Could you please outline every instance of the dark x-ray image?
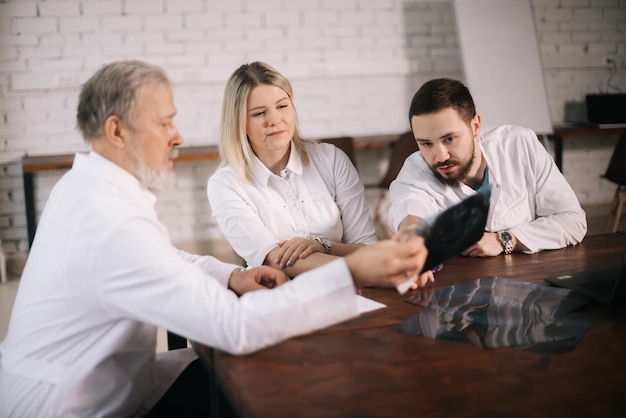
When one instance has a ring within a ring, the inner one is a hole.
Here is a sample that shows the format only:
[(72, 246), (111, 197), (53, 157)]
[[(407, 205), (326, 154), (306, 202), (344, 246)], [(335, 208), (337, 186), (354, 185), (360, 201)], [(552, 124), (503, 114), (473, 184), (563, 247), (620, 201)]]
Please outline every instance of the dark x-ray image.
[(490, 204), (491, 186), (489, 185), (480, 189), (476, 194), (465, 199), (459, 203), (446, 209), (437, 216), (432, 225), (423, 219), (417, 224), (414, 233), (424, 238), (425, 244), (428, 249), (428, 255), (422, 272), (430, 270), (456, 256), (479, 240), (483, 234), (487, 219)]

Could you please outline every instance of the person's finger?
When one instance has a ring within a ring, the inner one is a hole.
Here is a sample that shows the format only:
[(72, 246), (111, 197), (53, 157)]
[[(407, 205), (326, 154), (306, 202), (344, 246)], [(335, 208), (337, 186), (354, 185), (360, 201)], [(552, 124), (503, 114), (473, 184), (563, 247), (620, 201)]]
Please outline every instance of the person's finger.
[(316, 249), (316, 245), (318, 245), (317, 241), (312, 242), (314, 243), (308, 243), (308, 244), (299, 255), (299, 259), (303, 259), (312, 254), (316, 252), (319, 252), (317, 248)]
[(288, 281), (289, 279), (283, 272), (276, 269), (270, 268), (266, 266), (261, 266), (263, 267), (259, 272), (257, 277), (255, 277), (256, 281), (263, 286), (269, 288), (273, 288), (281, 285)]
[(315, 252), (314, 248), (313, 248), (309, 246), (305, 250), (300, 253), (299, 258), (302, 259), (303, 259), (312, 254)]
[(425, 287), (428, 283), (432, 281), (433, 275), (432, 271), (428, 270), (419, 276), (418, 281), (418, 287)]
[(287, 241), (283, 241), (281, 247), (280, 245), (279, 250), (276, 255), (275, 262), (278, 266), (281, 269), (285, 268), (287, 262), (289, 258), (293, 244), (294, 239), (292, 239)]
[(421, 271), (427, 256), (427, 250), (423, 243), (423, 238), (415, 238), (408, 242), (403, 244), (410, 245), (405, 252), (400, 253), (398, 261), (398, 265), (401, 271), (405, 272), (407, 277), (417, 274)]
[(281, 258), (280, 261), (279, 265), (281, 269), (283, 269), (291, 264), (288, 264), (290, 258), (293, 252), (293, 248), (286, 248), (286, 249)]
[(463, 251), (461, 253), (462, 256), (469, 256), (472, 251), (474, 250), (475, 246), (473, 245)]
[(277, 265), (281, 265), (282, 260), (284, 257), (284, 255), (289, 246), (287, 241), (280, 241), (277, 246), (279, 250), (276, 254), (274, 262)]
[(297, 247), (297, 248), (291, 256), (289, 262), (293, 265), (298, 259), (302, 259), (314, 252), (318, 252), (316, 246), (318, 245), (317, 241), (307, 240), (303, 240)]
[(245, 287), (247, 292), (264, 289), (268, 288), (260, 283), (258, 283), (254, 281), (250, 281), (246, 283)]
[(229, 283), (230, 286), (237, 294), (241, 295), (247, 292), (261, 289), (265, 288), (256, 281), (256, 277), (258, 273), (253, 269), (251, 270), (245, 270), (240, 273), (233, 274)]
[(303, 246), (302, 242), (298, 241), (293, 243), (292, 244), (287, 252), (283, 258), (285, 261), (285, 265), (288, 266), (292, 266), (297, 260), (301, 252), (302, 252)]

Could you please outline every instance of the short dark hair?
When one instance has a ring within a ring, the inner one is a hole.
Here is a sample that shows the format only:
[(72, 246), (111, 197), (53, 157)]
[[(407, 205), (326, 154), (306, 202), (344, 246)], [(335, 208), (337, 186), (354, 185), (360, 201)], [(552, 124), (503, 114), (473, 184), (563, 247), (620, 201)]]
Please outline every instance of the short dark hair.
[(409, 124), (413, 116), (437, 112), (444, 109), (449, 108), (455, 109), (466, 123), (470, 123), (476, 112), (474, 101), (467, 87), (460, 81), (448, 78), (441, 78), (428, 81), (416, 92), (412, 99), (409, 111)]

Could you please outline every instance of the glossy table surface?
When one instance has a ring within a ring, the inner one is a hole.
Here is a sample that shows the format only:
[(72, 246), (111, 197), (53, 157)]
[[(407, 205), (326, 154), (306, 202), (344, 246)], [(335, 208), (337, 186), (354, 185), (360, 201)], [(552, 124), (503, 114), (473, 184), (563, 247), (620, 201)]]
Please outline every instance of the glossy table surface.
[[(583, 310), (593, 318), (593, 326), (572, 351), (558, 354), (546, 354), (510, 348), (482, 349), (467, 343), (406, 335), (399, 333), (396, 326), (420, 310), (419, 306), (407, 303), (393, 289), (361, 289), (362, 295), (386, 304), (387, 308), (365, 314), (360, 317), (308, 335), (295, 338), (250, 355), (237, 357), (196, 345), (197, 352), (213, 363), (219, 384), (230, 398), (242, 417), (351, 417), (550, 416), (626, 416), (626, 309), (610, 309), (592, 304)], [(452, 260), (436, 276), (435, 289), (487, 276), (506, 277), (533, 283), (543, 283), (543, 277), (619, 263), (626, 246), (626, 234), (616, 234), (586, 237), (581, 245), (531, 255), (519, 254), (480, 259), (459, 257)]]

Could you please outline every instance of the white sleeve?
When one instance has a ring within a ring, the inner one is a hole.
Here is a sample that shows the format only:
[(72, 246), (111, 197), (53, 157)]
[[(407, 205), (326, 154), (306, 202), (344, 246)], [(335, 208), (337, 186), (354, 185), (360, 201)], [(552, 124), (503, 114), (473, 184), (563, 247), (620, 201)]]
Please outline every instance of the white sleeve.
[(340, 258), (319, 268), (312, 270), (277, 288), (251, 292), (239, 298), (205, 273), (199, 266), (184, 259), (170, 243), (167, 235), (157, 223), (147, 218), (133, 219), (121, 224), (115, 231), (111, 231), (111, 242), (105, 242), (95, 269), (103, 273), (97, 280), (99, 298), (109, 313), (122, 319), (129, 318), (159, 326), (196, 341), (235, 354), (245, 354), (294, 336), (320, 329), (358, 315), (354, 284), (344, 259)]
[(219, 171), (209, 179), (207, 186), (208, 199), (215, 218), (222, 232), (238, 255), (248, 262), (252, 266), (262, 265), (268, 253), (277, 246), (279, 240), (266, 226), (255, 210), (243, 198), (234, 179), (223, 171)]
[[(538, 140), (534, 137), (526, 142), (532, 157), (530, 162), (535, 178), (536, 187), (534, 196), (535, 206), (535, 219), (529, 222), (518, 225), (510, 230), (518, 240), (528, 248), (527, 254), (549, 249), (557, 249), (582, 242), (587, 230), (586, 216), (573, 190), (557, 167), (552, 158)], [(531, 131), (531, 136), (535, 136)]]
[(399, 225), (403, 219), (410, 215), (425, 219), (430, 218), (446, 208), (443, 198), (443, 193), (436, 188), (444, 188), (431, 180), (429, 184), (428, 178), (432, 176), (430, 169), (424, 169), (422, 156), (418, 151), (407, 158), (397, 177), (391, 184), (389, 189), (391, 204), (389, 211), (389, 222), (394, 231), (397, 231)]
[(228, 280), (232, 272), (236, 269), (243, 266), (223, 262), (212, 256), (202, 256), (188, 253), (182, 250), (178, 250), (181, 257), (186, 260), (201, 267), (204, 272), (218, 280), (224, 287), (228, 287)]
[(371, 218), (370, 209), (365, 197), (364, 188), (356, 169), (344, 152), (333, 146), (335, 150), (334, 166), (331, 168), (335, 187), (335, 201), (341, 214), (341, 221), (343, 225), (343, 235), (342, 242), (352, 244), (369, 244), (377, 241), (375, 228)]

